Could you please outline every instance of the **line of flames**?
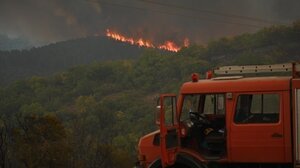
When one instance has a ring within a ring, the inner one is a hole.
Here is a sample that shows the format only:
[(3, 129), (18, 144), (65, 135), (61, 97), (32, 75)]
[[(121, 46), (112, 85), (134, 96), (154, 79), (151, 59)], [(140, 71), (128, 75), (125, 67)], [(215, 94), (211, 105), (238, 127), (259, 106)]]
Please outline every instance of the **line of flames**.
[[(150, 40), (146, 40), (142, 38), (135, 39), (131, 37), (127, 37), (123, 35), (116, 32), (112, 31), (109, 29), (107, 29), (106, 32), (106, 36), (115, 40), (131, 44), (132, 45), (136, 45), (142, 47), (152, 48), (156, 48), (170, 51), (175, 52), (177, 52), (182, 48), (175, 43), (171, 41), (166, 41), (162, 44), (158, 45), (154, 45)], [(189, 39), (186, 38), (185, 37), (183, 46), (186, 47), (190, 46), (189, 45)]]

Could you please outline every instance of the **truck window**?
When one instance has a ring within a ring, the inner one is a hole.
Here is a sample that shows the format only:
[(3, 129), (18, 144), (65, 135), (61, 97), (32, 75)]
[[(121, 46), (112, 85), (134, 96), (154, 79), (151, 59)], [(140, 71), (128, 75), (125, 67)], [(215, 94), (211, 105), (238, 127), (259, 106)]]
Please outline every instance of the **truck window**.
[(210, 114), (225, 115), (225, 98), (224, 94), (191, 94), (187, 95), (184, 95), (181, 117), (181, 121), (189, 118), (189, 112), (196, 112), (200, 114)]
[(176, 109), (176, 99), (173, 97), (167, 97), (164, 99), (164, 103), (165, 117), (165, 123), (168, 127), (169, 126), (173, 125), (176, 121), (175, 115)]
[(280, 102), (280, 98), (279, 94), (244, 94), (238, 96), (238, 99), (235, 112), (234, 121), (236, 123), (275, 123), (279, 122)]

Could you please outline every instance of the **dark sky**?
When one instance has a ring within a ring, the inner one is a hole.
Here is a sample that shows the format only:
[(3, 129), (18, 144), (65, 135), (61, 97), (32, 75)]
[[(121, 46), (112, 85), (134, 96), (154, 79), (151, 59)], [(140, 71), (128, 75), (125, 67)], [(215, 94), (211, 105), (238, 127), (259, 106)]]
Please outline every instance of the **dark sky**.
[(154, 41), (174, 40), (179, 41), (186, 37), (192, 42), (201, 43), (224, 36), (230, 36), (247, 32), (255, 32), (263, 27), (275, 24), (290, 24), (294, 21), (300, 19), (300, 0), (0, 0), (0, 34), (5, 34), (11, 37), (20, 37), (25, 38), (36, 44), (41, 44), (94, 35), (97, 34), (104, 35), (106, 29), (109, 28), (120, 32), (129, 36), (149, 38)]

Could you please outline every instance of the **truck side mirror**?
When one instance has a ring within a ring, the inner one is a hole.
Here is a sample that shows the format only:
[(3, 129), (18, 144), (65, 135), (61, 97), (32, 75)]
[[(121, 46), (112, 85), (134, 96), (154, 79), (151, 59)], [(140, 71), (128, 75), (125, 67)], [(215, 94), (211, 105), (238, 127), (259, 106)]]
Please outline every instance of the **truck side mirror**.
[(160, 113), (161, 109), (160, 100), (160, 96), (157, 100), (157, 102), (155, 112), (155, 124), (159, 126), (160, 124)]

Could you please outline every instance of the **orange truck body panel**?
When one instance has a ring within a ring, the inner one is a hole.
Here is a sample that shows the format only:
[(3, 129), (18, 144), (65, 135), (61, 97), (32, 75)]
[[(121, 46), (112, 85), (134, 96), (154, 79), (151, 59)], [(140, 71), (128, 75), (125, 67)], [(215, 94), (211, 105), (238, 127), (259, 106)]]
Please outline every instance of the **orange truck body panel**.
[(137, 158), (139, 159), (139, 161), (143, 167), (147, 167), (153, 162), (156, 160), (160, 159), (160, 146), (154, 145), (153, 143), (155, 136), (155, 135), (160, 133), (160, 131), (155, 131), (141, 138), (138, 145), (139, 155), (141, 157)]
[[(292, 162), (292, 157), (290, 127), (290, 115), (289, 94), (291, 77), (259, 77), (255, 78), (244, 78), (232, 80), (201, 80), (197, 83), (189, 82), (184, 84), (181, 89), (181, 94), (202, 93), (233, 93), (233, 98), (226, 103), (227, 112), (226, 119), (227, 123), (226, 127), (227, 133), (228, 161), (231, 162), (270, 162), (277, 162), (281, 163), (286, 162)], [(241, 93), (259, 93), (263, 91), (271, 93), (273, 92), (280, 93), (283, 100), (281, 102), (281, 111), (286, 112), (280, 116), (280, 122), (276, 124), (276, 126), (268, 124), (262, 124), (240, 125), (234, 124), (233, 119), (234, 109), (237, 95)], [(285, 135), (284, 138), (272, 140), (270, 133), (277, 132)]]
[[(181, 137), (180, 126), (180, 118), (182, 110), (184, 96), (190, 94), (205, 94), (216, 93), (225, 94), (230, 93), (230, 98), (226, 98), (225, 102), (226, 116), (225, 114), (226, 142), (226, 155), (213, 161), (225, 163), (289, 163), (298, 168), (296, 155), (300, 152), (299, 148), (300, 144), (299, 139), (296, 138), (297, 133), (295, 127), (297, 127), (296, 115), (297, 111), (296, 107), (296, 91), (300, 86), (300, 80), (292, 77), (253, 77), (245, 78), (241, 77), (236, 79), (205, 79), (194, 82), (187, 82), (182, 85), (178, 98), (177, 105), (177, 115), (179, 126), (176, 127), (179, 137)], [(280, 96), (280, 108), (279, 121), (275, 123), (263, 123), (237, 124), (233, 121), (238, 97), (243, 94), (261, 94), (263, 93), (274, 93)], [(160, 144), (155, 144), (155, 138), (161, 138), (159, 130), (141, 138), (139, 144), (139, 164), (143, 167), (148, 167), (154, 162), (161, 159), (161, 148)], [(173, 150), (174, 154), (183, 154), (191, 156), (196, 160), (202, 163), (209, 162), (209, 159), (205, 159), (200, 152), (196, 152), (192, 150), (184, 148), (180, 145)], [(164, 131), (167, 132), (167, 128), (163, 128)]]

